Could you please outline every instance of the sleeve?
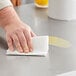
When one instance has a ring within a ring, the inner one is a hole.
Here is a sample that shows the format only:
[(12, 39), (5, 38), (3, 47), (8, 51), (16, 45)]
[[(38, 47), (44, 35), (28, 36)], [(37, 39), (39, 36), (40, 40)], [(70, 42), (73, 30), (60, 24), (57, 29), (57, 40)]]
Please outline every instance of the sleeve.
[(0, 10), (8, 6), (12, 6), (12, 4), (10, 0), (0, 0)]

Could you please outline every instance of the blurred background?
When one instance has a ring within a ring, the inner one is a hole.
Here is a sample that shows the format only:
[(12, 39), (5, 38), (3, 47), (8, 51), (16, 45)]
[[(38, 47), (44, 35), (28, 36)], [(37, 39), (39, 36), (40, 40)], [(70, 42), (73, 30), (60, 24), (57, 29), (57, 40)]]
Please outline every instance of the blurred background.
[(20, 0), (22, 1), (22, 5), (23, 4), (33, 3), (35, 1), (33, 0)]
[(11, 0), (11, 1), (13, 4), (13, 6), (19, 6), (24, 4), (33, 3), (35, 1), (33, 0)]

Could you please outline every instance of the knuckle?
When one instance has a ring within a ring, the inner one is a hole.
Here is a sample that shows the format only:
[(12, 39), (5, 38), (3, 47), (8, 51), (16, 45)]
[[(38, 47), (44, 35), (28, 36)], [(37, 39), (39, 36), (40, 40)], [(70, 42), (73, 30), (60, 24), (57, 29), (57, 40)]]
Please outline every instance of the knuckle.
[(23, 28), (23, 31), (27, 33), (29, 30), (30, 29), (27, 29)]
[(20, 29), (17, 29), (16, 31), (17, 33), (21, 33), (22, 31), (21, 27)]
[(17, 46), (15, 43), (16, 48), (20, 48), (20, 43), (17, 43)]
[(20, 41), (16, 38), (15, 37), (14, 42), (18, 44), (19, 42)]
[(20, 29), (17, 29), (16, 32), (19, 33), (23, 30)]

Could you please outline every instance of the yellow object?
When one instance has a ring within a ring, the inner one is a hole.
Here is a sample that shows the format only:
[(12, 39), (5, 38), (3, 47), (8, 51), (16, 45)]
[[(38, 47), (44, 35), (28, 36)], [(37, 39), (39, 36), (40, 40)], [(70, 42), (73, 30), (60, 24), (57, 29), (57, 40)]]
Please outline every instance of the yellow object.
[(35, 0), (35, 5), (38, 7), (44, 8), (48, 7), (48, 0)]
[(52, 36), (50, 36), (49, 39), (49, 44), (52, 45), (59, 47), (66, 48), (67, 48), (71, 46), (71, 43), (68, 41), (61, 38), (56, 37)]

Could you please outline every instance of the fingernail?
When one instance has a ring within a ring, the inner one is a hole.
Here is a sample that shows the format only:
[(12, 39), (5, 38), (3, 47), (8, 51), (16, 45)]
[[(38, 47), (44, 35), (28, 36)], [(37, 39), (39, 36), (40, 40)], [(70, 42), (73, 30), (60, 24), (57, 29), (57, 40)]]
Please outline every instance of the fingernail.
[(27, 53), (30, 51), (26, 50), (23, 52)]
[(27, 53), (29, 52), (29, 50), (25, 48), (24, 47), (24, 52)]

